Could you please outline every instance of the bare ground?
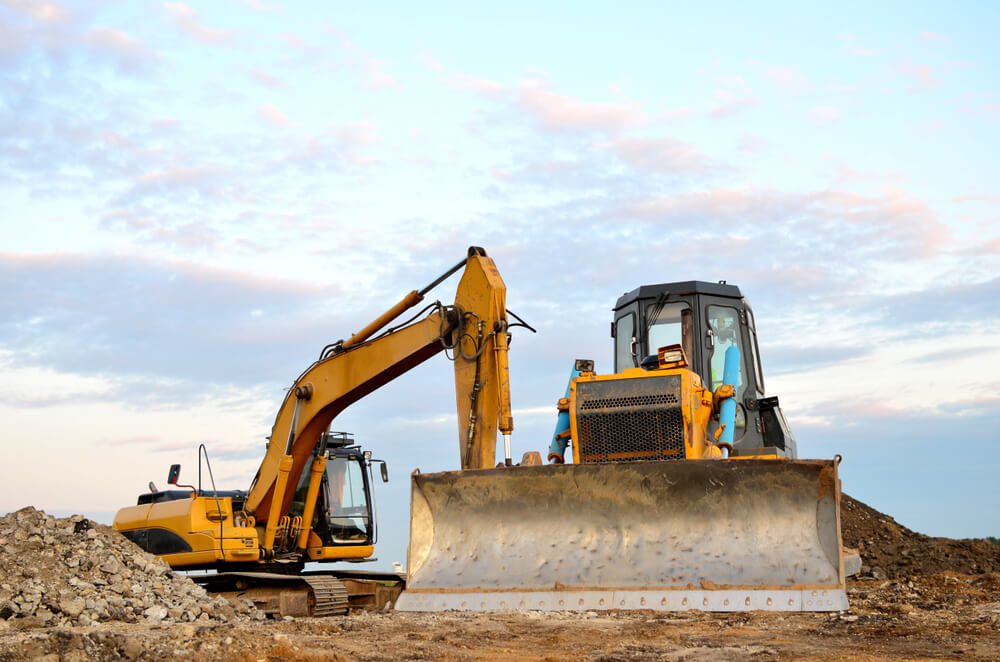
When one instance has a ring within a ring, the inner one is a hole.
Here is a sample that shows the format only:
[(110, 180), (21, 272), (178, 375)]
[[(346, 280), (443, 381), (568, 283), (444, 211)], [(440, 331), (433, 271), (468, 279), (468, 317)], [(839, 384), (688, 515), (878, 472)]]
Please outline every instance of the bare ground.
[(47, 660), (284, 660), (321, 661), (428, 659), (451, 660), (586, 660), (596, 662), (618, 660), (930, 660), (1000, 660), (1000, 574), (970, 576), (941, 573), (929, 576), (853, 582), (849, 588), (851, 611), (831, 614), (754, 612), (737, 614), (631, 612), (543, 613), (495, 614), (364, 612), (349, 617), (204, 625), (190, 624), (155, 625), (110, 623), (87, 627), (34, 628), (11, 620), (0, 624), (0, 660), (42, 659)]
[(842, 613), (661, 613), (649, 611), (565, 613), (534, 612), (503, 614), (364, 612), (345, 617), (256, 622), (235, 616), (227, 622), (156, 623), (111, 621), (90, 625), (57, 625), (34, 616), (0, 619), (0, 662), (8, 660), (238, 660), (348, 661), (418, 659), (457, 660), (585, 660), (594, 662), (630, 660), (1000, 660), (1000, 548), (987, 541), (933, 538), (908, 530), (888, 516), (846, 496), (842, 504), (844, 543), (860, 547), (865, 566), (861, 577), (847, 584), (851, 609)]

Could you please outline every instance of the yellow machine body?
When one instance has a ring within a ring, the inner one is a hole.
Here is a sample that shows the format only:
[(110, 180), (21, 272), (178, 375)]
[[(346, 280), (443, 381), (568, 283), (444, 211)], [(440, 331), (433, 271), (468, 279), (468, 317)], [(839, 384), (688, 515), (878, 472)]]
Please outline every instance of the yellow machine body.
[(166, 558), (176, 567), (209, 565), (221, 562), (256, 562), (260, 556), (256, 529), (252, 527), (234, 525), (232, 503), (229, 497), (219, 498), (196, 497), (192, 497), (159, 503), (151, 503), (123, 508), (116, 515), (113, 526), (120, 531), (143, 530), (149, 549), (165, 548), (190, 550), (169, 554)]
[(709, 441), (707, 428), (713, 414), (714, 394), (704, 387), (698, 374), (685, 368), (676, 367), (649, 371), (638, 368), (628, 369), (619, 374), (599, 375), (587, 371), (571, 382), (569, 406), (574, 463), (619, 462), (665, 459), (715, 459), (723, 457), (722, 450)]

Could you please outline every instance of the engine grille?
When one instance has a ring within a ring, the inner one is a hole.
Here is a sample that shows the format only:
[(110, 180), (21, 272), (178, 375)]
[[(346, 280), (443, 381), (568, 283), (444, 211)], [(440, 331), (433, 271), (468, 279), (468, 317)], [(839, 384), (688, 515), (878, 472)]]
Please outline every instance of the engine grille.
[(591, 463), (653, 459), (684, 459), (684, 427), (681, 406), (681, 378), (678, 374), (656, 377), (577, 382), (576, 420), (581, 461)]

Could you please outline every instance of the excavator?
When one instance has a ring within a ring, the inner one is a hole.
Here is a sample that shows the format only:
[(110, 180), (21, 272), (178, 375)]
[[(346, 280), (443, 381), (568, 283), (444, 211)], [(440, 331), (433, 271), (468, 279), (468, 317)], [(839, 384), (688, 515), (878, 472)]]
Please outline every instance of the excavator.
[[(158, 491), (150, 482), (150, 491), (139, 496), (136, 504), (117, 511), (113, 527), (176, 570), (212, 570), (192, 577), (212, 592), (250, 599), (267, 614), (287, 616), (344, 614), (349, 608), (383, 608), (394, 601), (403, 585), (401, 576), (347, 571), (305, 571), (305, 563), (362, 562), (374, 554), (375, 526), (371, 481), (373, 458), (346, 434), (329, 430), (335, 416), (352, 404), (435, 355), (445, 353), (453, 360), (460, 427), (460, 450), (464, 466), (493, 466), (498, 429), (509, 445), (513, 422), (510, 410), (507, 352), (510, 327), (505, 306), (505, 287), (495, 265), (482, 248), (472, 247), (462, 260), (422, 290), (409, 292), (401, 301), (345, 341), (341, 340), (324, 347), (319, 358), (294, 381), (278, 411), (262, 461), (247, 490), (227, 490), (203, 489), (201, 476), (202, 458), (212, 476), (204, 444), (199, 450), (198, 486), (179, 484), (180, 465), (171, 466), (167, 482), (176, 489)], [(385, 328), (404, 312), (420, 303), (431, 289), (459, 270), (463, 270), (453, 305), (432, 302), (404, 324)], [(386, 464), (381, 462), (382, 479), (387, 480)]]
[(738, 287), (722, 282), (687, 281), (639, 287), (617, 299), (611, 326), (615, 373), (598, 375), (591, 360), (576, 360), (565, 394), (557, 403), (557, 424), (544, 467), (538, 454), (527, 453), (518, 467), (463, 467), (463, 471), (412, 475), (407, 587), (395, 605), (399, 610), (582, 610), (627, 609), (730, 611), (834, 611), (848, 608), (844, 578), (860, 569), (858, 554), (841, 546), (839, 456), (831, 460), (798, 460), (796, 443), (776, 397), (766, 397), (753, 312)]

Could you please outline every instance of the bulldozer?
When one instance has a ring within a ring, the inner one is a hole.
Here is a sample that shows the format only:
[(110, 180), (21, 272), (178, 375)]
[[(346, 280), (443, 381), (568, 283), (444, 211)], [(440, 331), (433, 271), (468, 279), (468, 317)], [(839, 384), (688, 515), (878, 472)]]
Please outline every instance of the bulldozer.
[[(472, 466), (492, 466), (498, 430), (509, 443), (513, 422), (510, 410), (507, 347), (509, 333), (504, 286), (495, 265), (482, 248), (471, 247), (467, 256), (423, 289), (414, 291), (351, 337), (325, 346), (317, 359), (293, 382), (279, 408), (261, 464), (246, 490), (216, 490), (204, 444), (198, 450), (198, 485), (180, 485), (180, 465), (171, 466), (167, 481), (174, 489), (159, 491), (152, 482), (135, 504), (118, 510), (112, 526), (175, 569), (211, 571), (191, 576), (212, 592), (252, 600), (260, 610), (275, 616), (319, 616), (345, 613), (350, 608), (382, 608), (393, 603), (406, 578), (398, 574), (355, 571), (306, 571), (306, 563), (362, 562), (372, 560), (376, 538), (372, 465), (379, 462), (383, 480), (388, 480), (386, 463), (376, 460), (347, 434), (330, 431), (334, 419), (343, 409), (430, 358), (443, 353), (453, 360), (463, 463)], [(453, 304), (431, 303), (404, 323), (386, 328), (398, 316), (422, 302), (429, 291), (460, 269), (462, 273)], [(202, 465), (207, 468), (210, 486), (202, 482)]]
[(841, 546), (839, 456), (831, 460), (798, 460), (797, 445), (775, 396), (766, 397), (753, 311), (738, 287), (722, 282), (688, 281), (638, 287), (617, 300), (611, 325), (615, 373), (598, 375), (591, 360), (576, 360), (564, 397), (557, 402), (557, 423), (544, 467), (539, 453), (526, 453), (519, 466), (464, 466), (462, 471), (412, 475), (407, 587), (395, 606), (402, 610), (598, 610), (602, 609), (832, 611), (848, 608), (844, 578), (861, 567), (856, 553)]

